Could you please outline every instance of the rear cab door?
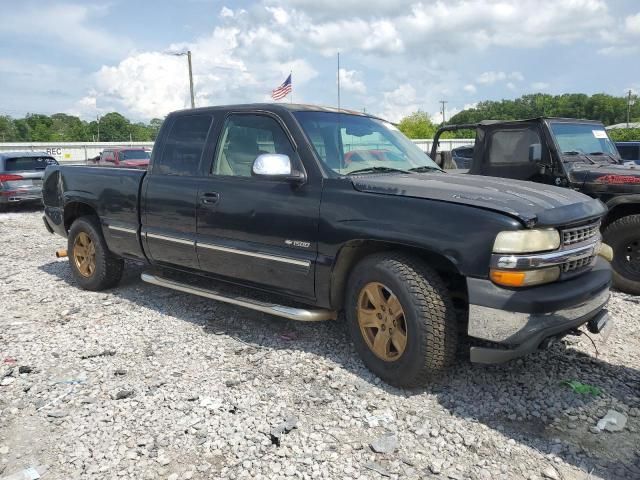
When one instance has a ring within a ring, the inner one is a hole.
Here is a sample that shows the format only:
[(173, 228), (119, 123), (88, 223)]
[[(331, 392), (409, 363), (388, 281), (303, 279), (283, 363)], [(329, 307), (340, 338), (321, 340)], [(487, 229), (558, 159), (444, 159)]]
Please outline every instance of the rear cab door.
[(205, 155), (209, 134), (213, 124), (212, 112), (182, 113), (168, 117), (163, 126), (153, 151), (153, 160), (142, 186), (141, 216), (142, 234), (145, 250), (152, 263), (185, 269), (198, 269), (199, 265), (195, 247), (196, 237), (196, 213), (198, 189), (201, 176), (201, 163)]

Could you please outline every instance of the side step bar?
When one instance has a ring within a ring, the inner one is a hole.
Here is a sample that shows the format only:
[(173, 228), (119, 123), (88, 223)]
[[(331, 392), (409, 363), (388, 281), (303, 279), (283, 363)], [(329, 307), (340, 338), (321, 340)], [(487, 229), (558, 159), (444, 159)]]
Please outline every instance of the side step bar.
[(192, 286), (163, 278), (150, 274), (142, 273), (141, 279), (145, 282), (179, 291), (205, 297), (214, 300), (244, 307), (277, 316), (299, 321), (312, 322), (319, 321), (332, 320), (336, 320), (336, 312), (324, 309), (308, 309), (289, 307), (281, 305), (268, 303), (244, 297), (236, 296), (228, 296), (216, 291)]

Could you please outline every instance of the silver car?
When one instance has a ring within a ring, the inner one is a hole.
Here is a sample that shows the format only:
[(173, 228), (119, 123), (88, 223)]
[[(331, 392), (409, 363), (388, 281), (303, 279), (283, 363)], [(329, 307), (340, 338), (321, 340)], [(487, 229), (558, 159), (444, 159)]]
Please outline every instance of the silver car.
[(42, 200), (42, 178), (47, 165), (57, 165), (58, 163), (52, 156), (44, 152), (20, 151), (0, 152), (0, 211), (5, 210), (9, 204), (28, 202), (38, 202)]

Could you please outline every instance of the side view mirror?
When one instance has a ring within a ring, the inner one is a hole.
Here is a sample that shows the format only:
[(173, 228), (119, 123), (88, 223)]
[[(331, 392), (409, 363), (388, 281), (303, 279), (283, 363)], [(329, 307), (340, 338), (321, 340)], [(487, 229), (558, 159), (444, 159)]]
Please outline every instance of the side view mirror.
[(260, 154), (254, 161), (252, 167), (252, 175), (266, 177), (273, 179), (280, 179), (287, 180), (292, 182), (301, 183), (306, 179), (303, 173), (294, 171), (291, 160), (288, 155), (280, 154)]
[(535, 144), (531, 144), (529, 148), (529, 162), (539, 163), (542, 159), (542, 146), (539, 142)]

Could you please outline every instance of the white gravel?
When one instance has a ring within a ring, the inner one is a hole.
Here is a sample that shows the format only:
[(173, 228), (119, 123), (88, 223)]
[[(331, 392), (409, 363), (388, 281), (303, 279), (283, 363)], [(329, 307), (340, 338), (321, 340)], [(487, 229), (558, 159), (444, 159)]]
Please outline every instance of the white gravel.
[[(359, 362), (341, 323), (300, 324), (148, 285), (139, 281), (140, 266), (129, 265), (123, 284), (110, 292), (92, 293), (75, 288), (67, 261), (54, 259), (54, 249), (66, 246), (63, 238), (46, 233), (38, 210), (22, 209), (0, 217), (0, 478), (29, 467), (48, 466), (44, 479), (105, 478), (155, 479), (264, 478), (518, 479), (640, 478), (640, 298), (615, 293), (609, 307), (617, 326), (606, 345), (595, 336), (595, 347), (587, 337), (572, 337), (550, 349), (502, 366), (474, 366), (463, 360), (442, 381), (424, 389), (408, 391), (383, 385)], [(598, 431), (595, 424), (611, 409), (628, 419), (621, 432)], [(578, 394), (561, 382), (575, 380), (601, 388), (601, 395)]]

